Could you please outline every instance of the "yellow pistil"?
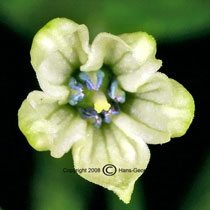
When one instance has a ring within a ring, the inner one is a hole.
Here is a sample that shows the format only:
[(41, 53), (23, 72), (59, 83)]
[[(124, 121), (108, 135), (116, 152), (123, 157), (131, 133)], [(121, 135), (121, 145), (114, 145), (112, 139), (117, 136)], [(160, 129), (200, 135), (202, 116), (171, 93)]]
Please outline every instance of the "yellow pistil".
[(103, 110), (107, 111), (109, 110), (111, 106), (108, 102), (106, 98), (106, 97), (103, 92), (98, 91), (96, 92), (95, 93), (93, 97), (94, 106), (94, 110), (95, 109), (97, 113), (101, 113)]

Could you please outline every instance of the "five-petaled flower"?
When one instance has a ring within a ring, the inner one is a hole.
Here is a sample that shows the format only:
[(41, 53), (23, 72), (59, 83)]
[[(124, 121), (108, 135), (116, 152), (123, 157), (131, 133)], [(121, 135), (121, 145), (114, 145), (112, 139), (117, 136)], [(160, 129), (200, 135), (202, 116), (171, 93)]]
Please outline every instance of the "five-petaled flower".
[(179, 137), (184, 135), (193, 119), (194, 111), (194, 102), (192, 97), (184, 87), (174, 80), (168, 78), (165, 74), (156, 71), (162, 66), (162, 61), (155, 58), (156, 50), (156, 43), (153, 37), (144, 32), (129, 33), (117, 36), (107, 33), (99, 33), (90, 46), (88, 31), (86, 25), (79, 25), (72, 21), (64, 18), (56, 18), (44, 26), (35, 36), (31, 50), (31, 62), (37, 76), (42, 91), (34, 91), (30, 93), (19, 109), (19, 126), (32, 147), (39, 151), (50, 150), (52, 157), (60, 158), (71, 149), (75, 168), (102, 168), (107, 164), (114, 164), (117, 168), (130, 169), (141, 169), (139, 173), (117, 173), (112, 176), (107, 176), (101, 171), (97, 173), (85, 173), (79, 174), (84, 178), (115, 192), (125, 203), (129, 203), (135, 182), (146, 168), (150, 158), (150, 154), (147, 144), (162, 144), (170, 141), (170, 137)]

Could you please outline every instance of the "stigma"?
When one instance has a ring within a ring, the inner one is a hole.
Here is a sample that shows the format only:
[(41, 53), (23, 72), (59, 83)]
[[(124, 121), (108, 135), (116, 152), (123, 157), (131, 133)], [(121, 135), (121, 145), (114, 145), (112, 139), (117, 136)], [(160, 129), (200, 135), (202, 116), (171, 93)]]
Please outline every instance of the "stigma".
[(108, 111), (111, 106), (107, 101), (107, 99), (103, 92), (99, 91), (95, 93), (93, 98), (94, 102), (94, 109), (95, 109), (97, 113), (101, 113), (103, 110)]

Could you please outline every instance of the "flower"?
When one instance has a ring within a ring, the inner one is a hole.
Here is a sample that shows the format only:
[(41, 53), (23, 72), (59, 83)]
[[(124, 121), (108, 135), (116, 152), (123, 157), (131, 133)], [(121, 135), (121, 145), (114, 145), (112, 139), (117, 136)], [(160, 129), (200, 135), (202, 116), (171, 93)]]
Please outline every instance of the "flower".
[[(88, 30), (85, 25), (79, 25), (72, 21), (64, 18), (56, 18), (49, 22), (38, 32), (34, 38), (31, 50), (31, 62), (37, 76), (42, 91), (35, 91), (31, 92), (21, 106), (18, 113), (19, 127), (32, 147), (39, 151), (49, 150), (54, 158), (60, 158), (72, 148), (75, 169), (90, 168), (98, 168), (97, 173), (80, 173), (82, 177), (94, 183), (113, 191), (127, 204), (130, 200), (135, 182), (147, 167), (150, 157), (150, 153), (147, 144), (162, 144), (168, 142), (170, 138), (184, 135), (192, 121), (194, 113), (194, 102), (192, 97), (184, 87), (174, 80), (168, 78), (165, 74), (157, 72), (163, 62), (155, 58), (156, 50), (156, 43), (153, 37), (144, 32), (129, 33), (118, 36), (107, 33), (99, 33), (90, 46), (89, 41)], [(113, 168), (105, 168), (109, 174), (103, 173), (104, 165), (111, 164), (117, 168), (113, 176)], [(137, 174), (133, 169), (139, 169)], [(123, 173), (124, 168), (128, 173)]]

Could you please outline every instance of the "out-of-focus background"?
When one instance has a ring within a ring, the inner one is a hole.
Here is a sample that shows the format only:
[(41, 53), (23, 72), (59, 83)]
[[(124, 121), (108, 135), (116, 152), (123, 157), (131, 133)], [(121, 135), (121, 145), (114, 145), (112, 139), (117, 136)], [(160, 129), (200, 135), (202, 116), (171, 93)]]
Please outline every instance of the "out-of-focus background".
[[(134, 209), (147, 210), (159, 209), (166, 210), (210, 210), (210, 139), (209, 135), (210, 113), (209, 87), (210, 55), (210, 0), (178, 0), (174, 1), (162, 0), (88, 0), (0, 0), (0, 72), (1, 102), (0, 163), (0, 209), (8, 210), (12, 209), (53, 210), (90, 210), (94, 209), (111, 210), (121, 209), (126, 210)], [(150, 146), (151, 154), (151, 160), (146, 171), (136, 184), (134, 193), (130, 204), (125, 205), (111, 192), (84, 180), (77, 175), (63, 173), (63, 168), (73, 168), (70, 152), (61, 159), (51, 158), (48, 152), (36, 152), (31, 148), (18, 128), (17, 121), (17, 112), (22, 102), (30, 91), (39, 89), (35, 74), (31, 66), (29, 53), (33, 37), (38, 30), (51, 19), (56, 17), (67, 17), (81, 24), (87, 24), (92, 40), (97, 33), (104, 31), (116, 34), (139, 31), (145, 31), (153, 35), (157, 41), (157, 58), (163, 59), (163, 66), (160, 70), (184, 85), (194, 97), (196, 108), (194, 121), (185, 136), (175, 139), (166, 144)]]

